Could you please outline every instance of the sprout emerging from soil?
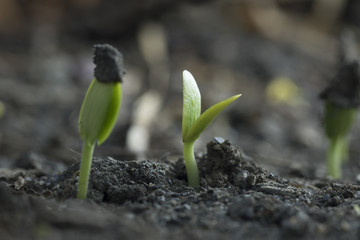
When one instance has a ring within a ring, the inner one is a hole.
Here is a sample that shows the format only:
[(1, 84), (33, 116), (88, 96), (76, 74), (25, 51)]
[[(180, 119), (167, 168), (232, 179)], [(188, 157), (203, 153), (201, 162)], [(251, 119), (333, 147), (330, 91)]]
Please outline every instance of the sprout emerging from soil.
[(231, 103), (241, 96), (241, 94), (236, 95), (229, 98), (214, 105), (201, 114), (201, 96), (196, 82), (191, 73), (185, 70), (183, 73), (183, 104), (182, 127), (183, 148), (183, 152), (189, 185), (199, 190), (200, 185), (200, 181), (198, 169), (194, 153), (194, 144), (201, 134), (218, 115)]
[(329, 140), (328, 159), (328, 174), (332, 177), (336, 179), (341, 178), (341, 163), (348, 158), (348, 144), (349, 140), (347, 135), (353, 124), (356, 114), (356, 108), (346, 108), (340, 107), (328, 101), (325, 105), (324, 122), (324, 126), (326, 134)]
[(329, 141), (328, 158), (327, 162), (328, 174), (335, 179), (341, 178), (341, 163), (348, 158), (348, 143), (349, 141), (348, 134), (352, 126), (355, 119), (357, 110), (360, 100), (359, 96), (360, 88), (360, 81), (359, 64), (356, 60), (352, 62), (347, 63), (342, 66), (335, 77), (330, 83), (328, 87), (321, 93), (320, 97), (325, 100), (324, 123), (324, 129)]
[(95, 77), (86, 93), (80, 112), (78, 125), (80, 135), (83, 141), (83, 150), (81, 162), (77, 198), (82, 199), (86, 199), (87, 195), (88, 185), (89, 178), (95, 144), (100, 145), (108, 138), (115, 124), (121, 105), (121, 84), (124, 72), (122, 55), (118, 50), (107, 44), (94, 46), (94, 62), (96, 66), (94, 73)]

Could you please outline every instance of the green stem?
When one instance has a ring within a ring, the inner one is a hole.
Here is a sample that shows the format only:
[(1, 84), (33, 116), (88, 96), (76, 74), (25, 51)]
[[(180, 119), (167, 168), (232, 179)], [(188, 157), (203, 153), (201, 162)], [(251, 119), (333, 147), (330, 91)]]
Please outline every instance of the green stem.
[(349, 140), (346, 136), (341, 138), (342, 144), (341, 142), (342, 148), (342, 161), (343, 163), (347, 161), (349, 157)]
[(95, 144), (88, 141), (87, 142), (86, 138), (84, 139), (83, 148), (80, 170), (78, 188), (77, 198), (80, 199), (86, 199), (87, 195), (88, 188), (88, 184), (93, 155)]
[(330, 139), (330, 147), (328, 153), (328, 174), (334, 178), (334, 179), (338, 179), (341, 178), (341, 165), (344, 155), (344, 148), (346, 144), (346, 142), (343, 137), (338, 137), (336, 138)]
[(199, 190), (200, 184), (199, 174), (197, 165), (194, 153), (194, 142), (184, 142), (183, 148), (183, 152), (185, 163), (188, 179), (188, 181), (189, 185), (197, 190)]

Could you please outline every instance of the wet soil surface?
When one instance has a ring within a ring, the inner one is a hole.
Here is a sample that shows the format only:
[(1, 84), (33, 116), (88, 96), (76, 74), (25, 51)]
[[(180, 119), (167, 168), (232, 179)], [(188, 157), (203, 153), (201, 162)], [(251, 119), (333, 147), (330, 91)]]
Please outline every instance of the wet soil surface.
[(46, 162), (36, 165), (29, 163), (27, 170), (18, 168), (0, 173), (0, 239), (230, 239), (358, 239), (360, 235), (360, 186), (355, 184), (336, 182), (326, 179), (308, 180), (304, 178), (284, 178), (271, 173), (260, 167), (236, 146), (220, 138), (214, 138), (207, 146), (207, 153), (198, 157), (202, 188), (198, 192), (187, 186), (185, 169), (183, 159), (173, 161), (166, 159), (159, 160), (123, 161), (111, 158), (94, 159), (90, 179), (88, 200), (79, 200), (75, 199), (79, 164), (75, 164), (58, 175), (50, 174), (54, 168), (47, 167), (41, 173), (39, 165), (46, 165)]

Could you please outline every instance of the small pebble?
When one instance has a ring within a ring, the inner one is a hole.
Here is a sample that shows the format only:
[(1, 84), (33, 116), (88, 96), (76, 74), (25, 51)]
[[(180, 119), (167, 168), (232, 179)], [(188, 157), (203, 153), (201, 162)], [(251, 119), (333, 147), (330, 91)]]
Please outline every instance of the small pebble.
[(214, 137), (214, 139), (217, 143), (221, 144), (225, 142), (225, 139), (221, 137)]

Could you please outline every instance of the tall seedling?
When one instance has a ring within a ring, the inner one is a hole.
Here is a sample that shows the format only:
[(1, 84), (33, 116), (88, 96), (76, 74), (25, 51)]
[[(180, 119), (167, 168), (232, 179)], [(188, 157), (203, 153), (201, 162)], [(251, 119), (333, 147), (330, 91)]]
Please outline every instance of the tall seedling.
[(82, 199), (86, 199), (87, 195), (89, 178), (95, 144), (100, 145), (108, 138), (115, 124), (120, 109), (122, 92), (121, 91), (121, 85), (124, 73), (123, 60), (121, 53), (113, 47), (107, 44), (94, 46), (94, 62), (96, 66), (94, 73), (95, 77), (92, 82), (86, 93), (80, 112), (78, 124), (80, 136), (83, 141), (83, 149), (81, 162), (77, 198)]

